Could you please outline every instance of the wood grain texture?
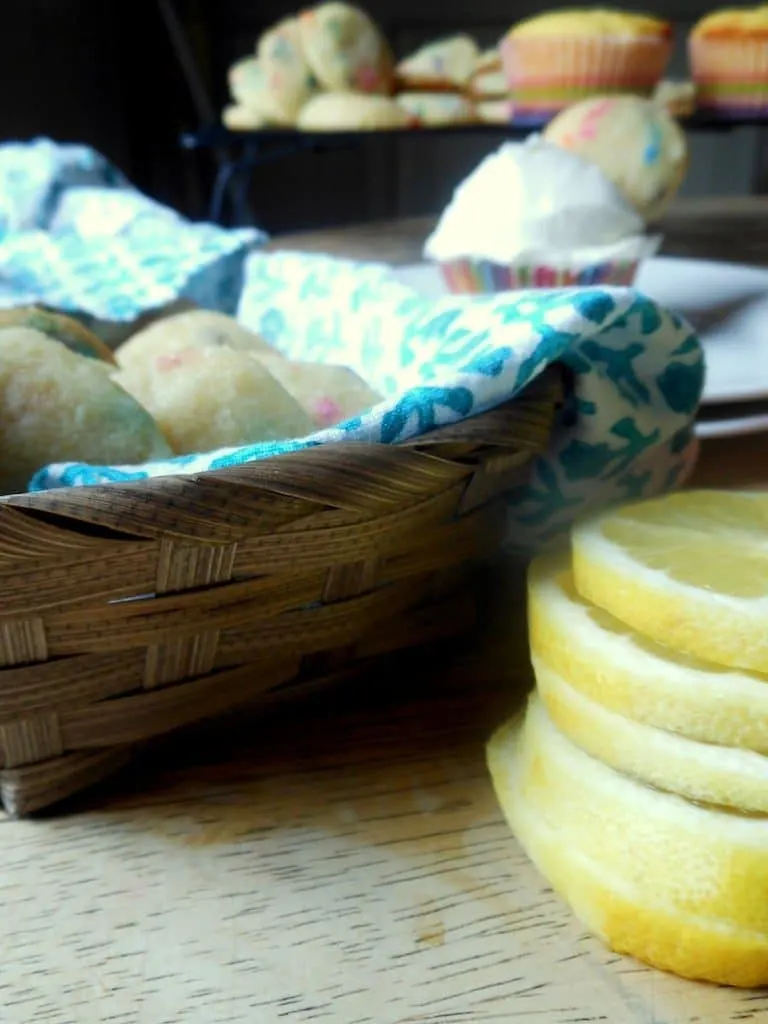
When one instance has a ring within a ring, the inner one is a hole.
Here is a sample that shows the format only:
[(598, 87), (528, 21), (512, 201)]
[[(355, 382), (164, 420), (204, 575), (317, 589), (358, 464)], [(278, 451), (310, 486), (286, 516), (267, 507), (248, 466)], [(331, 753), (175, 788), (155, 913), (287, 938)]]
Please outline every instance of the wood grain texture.
[[(449, 678), (423, 673), (394, 687), (383, 679), (372, 684), (369, 694), (341, 690), (336, 706), (307, 704), (257, 724), (230, 722), (203, 764), (196, 759), (194, 743), (158, 750), (105, 808), (81, 806), (68, 817), (3, 824), (0, 869), (5, 920), (4, 953), (0, 977), (4, 1022), (63, 1024), (240, 1024), (323, 1021), (347, 1024), (482, 1024), (495, 1021), (558, 1024), (712, 1024), (761, 1019), (768, 1011), (768, 996), (687, 984), (614, 956), (589, 937), (532, 868), (501, 821), (484, 766), (483, 743), (493, 724), (515, 707), (529, 680), (510, 671), (508, 644), (456, 663)], [(183, 768), (163, 767), (182, 758)]]
[[(0, 892), (4, 913), (4, 940), (0, 982), (1, 1024), (302, 1024), (316, 1020), (345, 1024), (731, 1024), (768, 1019), (768, 993), (733, 991), (684, 982), (616, 956), (588, 936), (523, 855), (501, 819), (484, 765), (484, 742), (495, 725), (516, 709), (529, 685), (517, 584), (512, 585), (500, 620), (469, 649), (442, 650), (442, 665), (411, 660), (319, 700), (307, 699), (258, 718), (240, 713), (207, 728), (205, 745), (194, 732), (148, 750), (124, 772), (119, 793), (96, 794), (52, 818), (0, 822)], [(765, 486), (768, 482), (768, 437), (706, 442), (692, 483), (709, 486)]]

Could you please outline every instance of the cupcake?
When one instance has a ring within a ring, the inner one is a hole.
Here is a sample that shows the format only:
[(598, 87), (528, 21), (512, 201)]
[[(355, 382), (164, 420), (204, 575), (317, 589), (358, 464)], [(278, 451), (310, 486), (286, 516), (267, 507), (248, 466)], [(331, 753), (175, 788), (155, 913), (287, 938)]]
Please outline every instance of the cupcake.
[(640, 261), (654, 253), (660, 240), (644, 235), (644, 221), (598, 167), (568, 151), (536, 137), (519, 144), (508, 143), (486, 158), (459, 187), (425, 246), (425, 256), (439, 265), (450, 292), (495, 292), (520, 288), (544, 288), (604, 284), (631, 285)]
[(684, 179), (688, 165), (688, 146), (685, 134), (673, 118), (654, 101), (635, 96), (609, 96), (582, 101), (557, 115), (547, 126), (542, 135), (546, 140), (577, 154), (598, 166), (646, 222), (658, 219), (666, 209)]
[(689, 51), (692, 74), (696, 84), (699, 108), (725, 118), (738, 118), (746, 116), (768, 117), (768, 5), (754, 8), (728, 9), (710, 13), (694, 26), (689, 39)]
[(511, 29), (502, 42), (502, 55), (505, 72), (515, 106), (516, 118), (539, 123), (546, 120), (554, 113), (576, 101), (596, 94), (615, 93), (634, 93), (649, 95), (662, 77), (671, 53), (672, 31), (669, 22), (649, 16), (602, 9), (566, 10), (542, 14), (519, 23)]

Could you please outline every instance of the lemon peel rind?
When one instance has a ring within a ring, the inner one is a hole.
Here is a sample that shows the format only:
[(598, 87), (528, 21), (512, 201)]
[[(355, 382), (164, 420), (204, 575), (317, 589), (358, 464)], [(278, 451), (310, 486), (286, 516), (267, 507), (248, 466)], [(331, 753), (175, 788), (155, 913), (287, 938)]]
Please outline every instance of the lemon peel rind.
[(624, 717), (586, 698), (545, 665), (534, 658), (534, 668), (540, 696), (554, 725), (573, 743), (588, 754), (622, 773), (660, 789), (671, 792), (692, 800), (742, 811), (768, 814), (768, 758), (753, 752), (700, 743)]
[(541, 700), (535, 694), (530, 700), (515, 756), (516, 769), (508, 783), (545, 823), (561, 831), (595, 868), (621, 878), (642, 905), (659, 905), (675, 913), (712, 921), (768, 937), (768, 818), (750, 817), (695, 805), (681, 797), (650, 788), (613, 770), (573, 745), (552, 723)]
[(639, 636), (633, 637), (631, 630), (614, 621), (621, 631), (604, 627), (591, 616), (589, 608), (575, 593), (568, 561), (561, 557), (536, 559), (529, 572), (529, 639), (532, 653), (584, 696), (625, 717), (703, 742), (744, 748), (768, 755), (768, 679), (690, 659), (681, 659)]
[(539, 871), (569, 905), (582, 923), (616, 952), (631, 955), (652, 966), (690, 979), (746, 988), (768, 985), (768, 935), (725, 927), (722, 923), (670, 912), (649, 904), (584, 856), (567, 832), (543, 821), (537, 809), (528, 805), (515, 784), (520, 761), (522, 720), (521, 716), (498, 730), (490, 740), (487, 751), (488, 765), (502, 811), (522, 846)]
[[(660, 569), (650, 568), (628, 556), (621, 547), (604, 536), (601, 527), (612, 516), (610, 512), (578, 526), (572, 536), (573, 576), (578, 591), (585, 598), (623, 622), (654, 640), (671, 648), (717, 664), (768, 673), (768, 598), (748, 599), (715, 593), (683, 582), (673, 581)], [(647, 531), (657, 530), (661, 539), (663, 527), (652, 526)]]

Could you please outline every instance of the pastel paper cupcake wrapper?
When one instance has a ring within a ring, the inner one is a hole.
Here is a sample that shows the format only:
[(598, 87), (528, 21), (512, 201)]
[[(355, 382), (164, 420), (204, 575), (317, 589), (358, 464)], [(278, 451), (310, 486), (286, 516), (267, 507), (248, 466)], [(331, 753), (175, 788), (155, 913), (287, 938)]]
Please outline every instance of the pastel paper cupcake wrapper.
[(671, 41), (660, 37), (623, 39), (605, 37), (593, 38), (550, 37), (519, 39), (508, 37), (502, 42), (502, 56), (506, 78), (515, 107), (516, 118), (546, 117), (579, 100), (604, 93), (636, 93), (649, 95), (662, 77), (671, 53)]
[(696, 83), (699, 108), (727, 119), (742, 117), (768, 117), (768, 39), (720, 39), (694, 38), (689, 41), (689, 54), (693, 78)]
[(545, 264), (521, 265), (503, 265), (484, 260), (472, 260), (466, 259), (441, 264), (440, 268), (444, 281), (452, 294), (471, 294), (492, 293), (528, 289), (575, 287), (586, 287), (600, 285), (632, 285), (637, 272), (639, 260), (611, 260), (585, 266), (567, 267)]

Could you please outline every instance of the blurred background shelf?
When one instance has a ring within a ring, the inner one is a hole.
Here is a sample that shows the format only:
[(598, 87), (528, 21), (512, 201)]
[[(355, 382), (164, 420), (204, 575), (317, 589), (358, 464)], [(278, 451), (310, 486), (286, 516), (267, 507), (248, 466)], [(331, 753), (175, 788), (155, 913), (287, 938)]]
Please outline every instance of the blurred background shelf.
[[(273, 128), (250, 131), (234, 131), (218, 123), (204, 126), (197, 130), (181, 133), (181, 143), (184, 148), (191, 149), (205, 148), (230, 144), (265, 143), (280, 142), (309, 147), (326, 142), (352, 142), (367, 138), (382, 136), (402, 138), (449, 136), (504, 135), (511, 139), (523, 139), (539, 126), (532, 122), (514, 121), (507, 124), (475, 123), (450, 125), (442, 127), (430, 127), (383, 129), (365, 131), (307, 132), (289, 128)], [(698, 113), (681, 121), (682, 126), (689, 132), (710, 132), (729, 133), (740, 128), (749, 127), (768, 128), (768, 120), (760, 118), (725, 119)]]
[[(272, 128), (253, 131), (233, 131), (219, 123), (209, 124), (195, 131), (181, 133), (181, 147), (189, 151), (212, 150), (217, 154), (217, 169), (213, 183), (207, 215), (211, 221), (230, 226), (263, 226), (263, 215), (269, 211), (257, 206), (260, 193), (257, 182), (252, 177), (266, 167), (305, 155), (347, 151), (363, 146), (375, 145), (382, 159), (391, 163), (392, 155), (382, 148), (382, 144), (435, 142), (439, 140), (478, 140), (489, 142), (488, 149), (504, 140), (519, 141), (540, 128), (540, 124), (519, 121), (506, 124), (473, 124), (369, 131), (307, 132), (291, 129)], [(698, 113), (680, 122), (690, 134), (729, 136), (743, 128), (755, 129), (763, 136), (768, 125), (764, 119), (724, 119)]]
[[(227, 66), (253, 49), (255, 39), (269, 25), (302, 5), (291, 0), (153, 0), (149, 2), (105, 4), (96, 0), (16, 0), (4, 12), (4, 79), (10, 99), (0, 111), (0, 138), (23, 139), (38, 135), (91, 144), (120, 166), (139, 188), (191, 218), (208, 217), (222, 161), (243, 158), (255, 140), (196, 126), (215, 122), (227, 100)], [(482, 126), (445, 132), (423, 131), (358, 139), (303, 140), (297, 152), (295, 140), (281, 137), (269, 143), (272, 153), (240, 188), (260, 225), (273, 234), (390, 218), (435, 214), (445, 205), (456, 183), (488, 152), (511, 134), (502, 127)], [(529, 0), (366, 0), (365, 6), (379, 22), (399, 55), (438, 35), (469, 30), (483, 46), (492, 45), (513, 22), (541, 8)], [(768, 149), (764, 127), (743, 123), (726, 132), (693, 121), (691, 170), (682, 190), (683, 198), (748, 196), (768, 192)], [(713, 5), (710, 0), (647, 0), (642, 7), (669, 17), (675, 24), (677, 42), (669, 77), (686, 78), (685, 39), (692, 24)], [(169, 26), (169, 11), (183, 31), (211, 109), (201, 110), (201, 96), (194, 97)], [(201, 141), (194, 149), (179, 146), (179, 138)], [(305, 159), (303, 147), (315, 148), (317, 159)], [(275, 150), (290, 143), (292, 152), (276, 157)], [(633, 7), (631, 0), (617, 0), (617, 6)]]

